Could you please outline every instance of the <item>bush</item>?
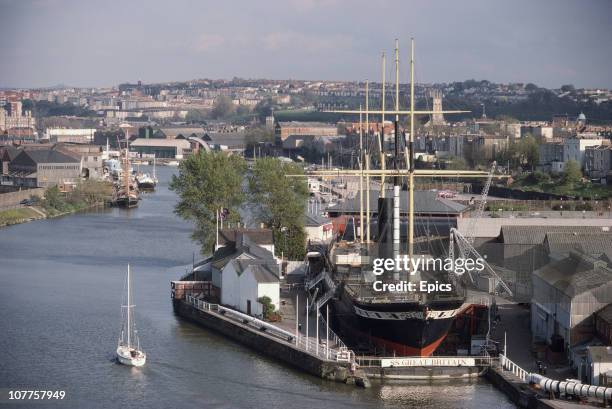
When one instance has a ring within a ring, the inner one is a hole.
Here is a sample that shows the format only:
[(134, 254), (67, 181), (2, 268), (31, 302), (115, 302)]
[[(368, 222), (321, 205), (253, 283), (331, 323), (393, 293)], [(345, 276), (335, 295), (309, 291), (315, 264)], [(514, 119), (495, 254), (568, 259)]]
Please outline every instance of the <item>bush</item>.
[(262, 304), (263, 308), (263, 319), (269, 321), (275, 322), (276, 321), (280, 321), (280, 314), (275, 311), (275, 307), (271, 300), (269, 296), (262, 296), (257, 301)]

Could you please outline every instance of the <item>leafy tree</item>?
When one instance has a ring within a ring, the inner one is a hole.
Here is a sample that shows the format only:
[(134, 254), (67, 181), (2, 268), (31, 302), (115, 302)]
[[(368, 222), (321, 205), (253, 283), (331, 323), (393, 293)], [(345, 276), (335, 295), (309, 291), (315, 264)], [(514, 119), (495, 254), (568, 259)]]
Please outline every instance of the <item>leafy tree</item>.
[(229, 156), (221, 152), (207, 152), (201, 151), (197, 154), (190, 156), (181, 162), (178, 176), (174, 175), (169, 187), (179, 195), (180, 200), (175, 209), (176, 213), (185, 219), (195, 221), (195, 229), (192, 237), (200, 242), (202, 246), (201, 252), (205, 255), (210, 253), (215, 243), (216, 221), (216, 212), (220, 209), (227, 208), (229, 212), (229, 221), (240, 221), (238, 209), (244, 203), (245, 197), (242, 186), (246, 169), (246, 164), (243, 158), (233, 155)]
[(539, 145), (536, 138), (529, 136), (521, 139), (519, 143), (519, 153), (521, 161), (520, 162), (533, 170), (537, 164), (539, 160)]
[(259, 143), (274, 142), (274, 133), (267, 129), (260, 127), (254, 127), (256, 128), (251, 128), (246, 132), (245, 136), (246, 150), (252, 154), (253, 150)]
[(205, 122), (206, 118), (203, 112), (199, 110), (191, 109), (193, 110), (189, 110), (185, 118), (187, 122), (193, 122), (198, 123)]
[(573, 186), (582, 180), (582, 174), (579, 163), (574, 160), (569, 160), (565, 165), (562, 179), (564, 186)]
[(561, 91), (564, 92), (574, 92), (575, 90), (575, 89), (574, 85), (571, 84), (561, 85)]
[(271, 115), (275, 105), (273, 100), (271, 98), (267, 98), (262, 100), (255, 106), (254, 111), (258, 116), (261, 123), (265, 122), (266, 117)]
[(269, 296), (265, 296), (258, 298), (258, 302), (262, 304), (263, 308), (263, 319), (266, 320), (270, 320), (274, 318), (275, 318), (275, 307), (271, 300)]
[(229, 97), (224, 95), (221, 95), (216, 98), (214, 102), (213, 107), (211, 114), (214, 119), (221, 119), (226, 118), (232, 115), (235, 111), (235, 107), (232, 101)]
[(305, 245), (304, 217), (307, 197), (309, 193), (305, 179), (300, 177), (287, 177), (288, 174), (303, 174), (303, 169), (296, 164), (282, 162), (276, 158), (263, 158), (256, 161), (249, 179), (249, 185), (250, 201), (254, 212), (257, 217), (272, 228), (277, 255), (283, 254), (290, 259), (302, 259), (304, 255)]
[(465, 159), (464, 159), (460, 157), (451, 157), (447, 163), (446, 168), (450, 170), (464, 170), (468, 169), (468, 165)]

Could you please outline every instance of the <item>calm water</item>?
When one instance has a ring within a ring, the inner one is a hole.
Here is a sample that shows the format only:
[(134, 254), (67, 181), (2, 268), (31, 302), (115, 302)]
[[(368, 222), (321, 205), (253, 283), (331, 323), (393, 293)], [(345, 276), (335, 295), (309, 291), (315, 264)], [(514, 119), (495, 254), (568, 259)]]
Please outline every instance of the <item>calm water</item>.
[[(177, 197), (166, 188), (173, 168), (157, 168), (161, 183), (156, 192), (145, 196), (138, 209), (130, 210), (115, 209), (39, 221), (0, 229), (0, 388), (43, 389), (66, 390), (67, 401), (40, 407), (111, 408), (115, 407), (144, 408), (342, 408), (406, 407), (433, 408), (508, 408), (515, 407), (486, 381), (404, 385), (384, 383), (366, 390), (316, 379), (260, 356), (248, 349), (175, 317), (171, 308), (169, 282), (179, 276), (198, 248), (190, 239), (191, 226), (173, 215), (172, 211)], [(121, 292), (127, 263), (131, 264), (134, 275), (136, 318), (142, 345), (149, 355), (146, 368), (132, 369), (114, 363), (114, 354), (120, 323)], [(23, 409), (30, 404), (14, 405)]]

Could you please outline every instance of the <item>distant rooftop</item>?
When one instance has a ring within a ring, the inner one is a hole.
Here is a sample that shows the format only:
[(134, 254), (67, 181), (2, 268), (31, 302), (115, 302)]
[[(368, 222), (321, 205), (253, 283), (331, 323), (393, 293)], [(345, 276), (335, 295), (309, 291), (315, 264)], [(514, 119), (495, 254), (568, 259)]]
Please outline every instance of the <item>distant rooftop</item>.
[[(448, 199), (440, 198), (437, 192), (431, 191), (414, 191), (415, 214), (420, 215), (457, 216), (466, 211), (467, 206)], [(357, 195), (353, 198), (348, 199), (333, 206), (329, 206), (325, 209), (330, 213), (347, 214), (357, 214), (360, 210), (359, 196)], [(378, 213), (378, 202), (379, 190), (370, 190), (370, 208), (372, 213)], [(399, 194), (402, 195), (404, 200), (400, 200), (400, 213), (404, 215), (408, 214), (408, 201), (405, 200), (407, 192), (403, 191)]]
[(612, 283), (612, 269), (609, 268), (606, 262), (578, 252), (572, 251), (569, 256), (561, 260), (556, 260), (551, 262), (540, 269), (534, 271), (534, 275), (539, 277), (568, 296), (572, 297), (601, 286)]

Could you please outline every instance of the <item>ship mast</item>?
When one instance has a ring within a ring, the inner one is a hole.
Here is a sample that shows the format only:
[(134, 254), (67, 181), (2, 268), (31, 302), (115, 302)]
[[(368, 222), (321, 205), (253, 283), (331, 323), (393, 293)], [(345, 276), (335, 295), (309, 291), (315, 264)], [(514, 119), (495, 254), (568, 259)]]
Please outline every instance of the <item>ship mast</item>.
[(414, 169), (414, 104), (414, 39), (411, 37), (411, 49), (410, 72), (410, 124), (409, 145), (408, 149), (409, 157), (406, 159), (409, 170), (408, 182), (409, 190), (409, 203), (408, 236), (408, 255), (410, 260), (412, 260), (414, 253)]
[[(379, 132), (378, 142), (380, 155), (381, 169), (385, 170), (386, 167), (384, 149), (384, 143), (385, 141), (384, 136), (385, 108), (386, 88), (385, 90), (386, 78), (386, 56), (384, 51), (382, 54), (382, 76), (381, 111), (381, 128)], [(384, 171), (381, 176), (380, 197), (383, 198), (385, 197), (385, 176)]]
[[(399, 110), (399, 40), (395, 38), (395, 112), (396, 110), (394, 125), (394, 169), (399, 171), (399, 114), (397, 113)], [(397, 260), (400, 250), (400, 179), (398, 176), (394, 176), (393, 181), (393, 258)], [(399, 270), (396, 270), (393, 277), (397, 280), (399, 279)], [(396, 269), (399, 267), (396, 264)]]
[(370, 138), (369, 115), (369, 81), (366, 79), (365, 99), (366, 109), (366, 137), (367, 139), (365, 155), (366, 179), (366, 230), (366, 242), (369, 243), (370, 241), (370, 176), (368, 172), (369, 170), (369, 160), (370, 162), (369, 153), (367, 147), (369, 144)]
[[(466, 113), (471, 111), (457, 110), (438, 111), (434, 110), (415, 110), (414, 51), (414, 39), (411, 39), (410, 80), (410, 110), (399, 110), (399, 43), (396, 39), (396, 77), (395, 110), (386, 111), (385, 102), (385, 53), (382, 54), (382, 83), (381, 110), (369, 110), (367, 84), (366, 82), (366, 122), (369, 114), (381, 115), (381, 130), (378, 142), (381, 155), (381, 162), (380, 169), (370, 169), (366, 156), (366, 170), (338, 170), (308, 171), (304, 175), (317, 176), (366, 176), (366, 182), (370, 176), (381, 176), (380, 198), (385, 198), (385, 177), (393, 177), (394, 183), (394, 224), (393, 249), (394, 257), (399, 255), (399, 194), (400, 182), (402, 178), (407, 178), (408, 186), (408, 254), (410, 258), (414, 257), (414, 185), (415, 178), (421, 177), (436, 178), (460, 177), (467, 178), (489, 178), (489, 172), (462, 170), (445, 170), (415, 169), (414, 162), (414, 148), (415, 116), (420, 115)], [(393, 169), (386, 169), (383, 150), (384, 136), (384, 120), (385, 114), (395, 114), (395, 156)], [(399, 151), (399, 115), (408, 115), (410, 120), (410, 132), (406, 152), (406, 168), (400, 168)], [(322, 111), (346, 114), (360, 114), (364, 112), (361, 108), (357, 110), (340, 110)], [(295, 174), (287, 177), (305, 177)]]

